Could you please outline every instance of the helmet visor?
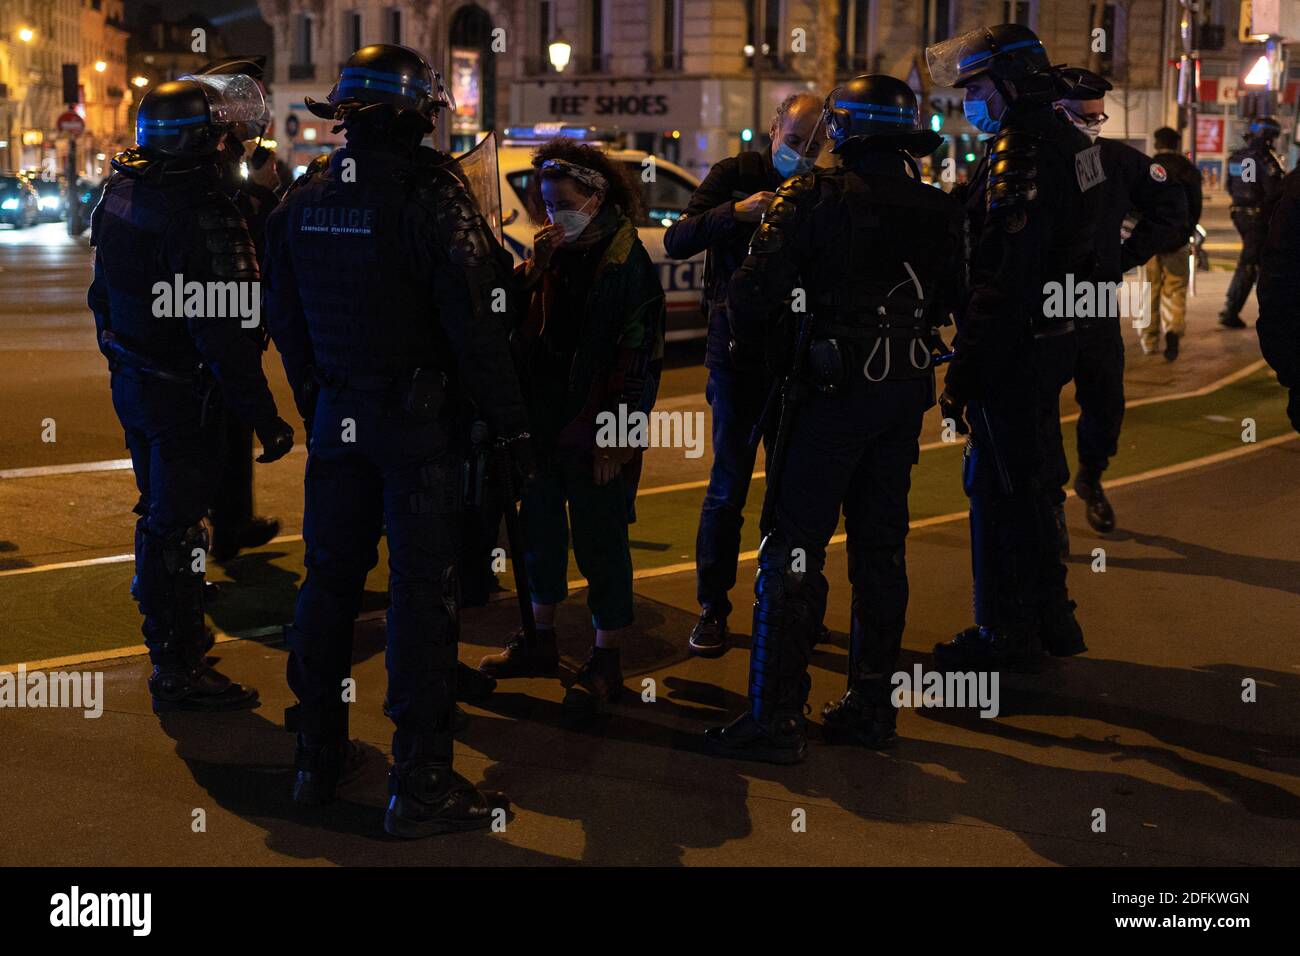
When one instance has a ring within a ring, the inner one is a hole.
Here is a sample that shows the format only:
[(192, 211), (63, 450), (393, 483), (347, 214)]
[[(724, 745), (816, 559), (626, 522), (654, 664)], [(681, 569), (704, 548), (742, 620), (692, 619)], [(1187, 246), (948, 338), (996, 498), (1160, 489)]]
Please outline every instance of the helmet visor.
[(952, 87), (987, 66), (996, 51), (987, 30), (979, 28), (929, 46), (925, 51), (927, 67), (935, 84), (942, 87)]
[(262, 134), (270, 119), (270, 113), (260, 85), (252, 77), (242, 74), (206, 74), (185, 76), (181, 78), (203, 85), (209, 104), (211, 120), (214, 125), (236, 129), (240, 139), (252, 139)]

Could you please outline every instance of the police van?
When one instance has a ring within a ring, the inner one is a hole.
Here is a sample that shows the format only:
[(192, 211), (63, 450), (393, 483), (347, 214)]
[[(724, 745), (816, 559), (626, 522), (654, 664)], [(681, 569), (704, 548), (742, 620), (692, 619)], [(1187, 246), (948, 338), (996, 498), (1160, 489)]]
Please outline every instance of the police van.
[(654, 179), (647, 181), (647, 152), (615, 147), (611, 135), (586, 127), (540, 124), (535, 126), (507, 128), (497, 154), (504, 244), (518, 262), (531, 253), (533, 236), (539, 227), (530, 221), (524, 201), (530, 177), (536, 172), (531, 163), (533, 150), (547, 140), (563, 136), (602, 147), (610, 158), (627, 165), (643, 188), (646, 216), (638, 225), (638, 235), (659, 271), (668, 309), (668, 341), (703, 337), (706, 327), (700, 304), (704, 275), (704, 254), (685, 261), (671, 260), (664, 251), (663, 232), (682, 215), (700, 181), (681, 167), (657, 157), (653, 160)]

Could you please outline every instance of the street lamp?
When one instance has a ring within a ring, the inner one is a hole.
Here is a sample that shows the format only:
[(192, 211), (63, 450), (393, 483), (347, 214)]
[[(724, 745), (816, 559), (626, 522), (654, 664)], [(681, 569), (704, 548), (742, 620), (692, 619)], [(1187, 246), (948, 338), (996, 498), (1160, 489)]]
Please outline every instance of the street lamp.
[(556, 71), (562, 73), (569, 63), (571, 58), (572, 50), (571, 44), (561, 36), (556, 37), (548, 46), (549, 61)]
[(148, 85), (149, 81), (147, 77), (140, 75), (138, 75), (132, 79), (132, 84), (138, 88), (142, 88)]
[(107, 65), (105, 61), (101, 59), (102, 60), (97, 60), (94, 64), (95, 71), (101, 73), (105, 72)]
[(18, 33), (18, 37), (22, 42), (30, 44), (34, 40), (35, 32), (30, 28), (24, 27), (19, 29)]

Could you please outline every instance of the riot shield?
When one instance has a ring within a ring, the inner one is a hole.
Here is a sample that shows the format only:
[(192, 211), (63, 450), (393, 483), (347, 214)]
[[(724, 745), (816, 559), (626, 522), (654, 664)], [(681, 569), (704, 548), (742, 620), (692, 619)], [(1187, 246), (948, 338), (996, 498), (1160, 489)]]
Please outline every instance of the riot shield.
[(497, 143), (494, 131), (488, 131), (481, 141), (471, 149), (457, 157), (462, 176), (480, 211), (500, 243), (502, 240), (502, 212), (497, 157)]

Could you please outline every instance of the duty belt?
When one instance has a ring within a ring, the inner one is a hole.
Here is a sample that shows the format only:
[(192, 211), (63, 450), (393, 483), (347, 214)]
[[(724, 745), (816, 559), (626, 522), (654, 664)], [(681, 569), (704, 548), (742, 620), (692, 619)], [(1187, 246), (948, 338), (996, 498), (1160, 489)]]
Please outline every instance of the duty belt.
[(1064, 320), (1066, 321), (1049, 324), (1033, 324), (1033, 338), (1037, 340), (1065, 335), (1074, 332), (1076, 327), (1074, 320)]
[(186, 372), (169, 368), (124, 344), (112, 331), (105, 330), (101, 337), (102, 347), (110, 362), (110, 371), (118, 372), (125, 371), (132, 372), (142, 377), (155, 379), (177, 385), (192, 386), (199, 384), (203, 377), (204, 367), (201, 363)]
[(1254, 215), (1259, 215), (1262, 211), (1263, 206), (1253, 205), (1230, 205), (1230, 213), (1246, 213)]

